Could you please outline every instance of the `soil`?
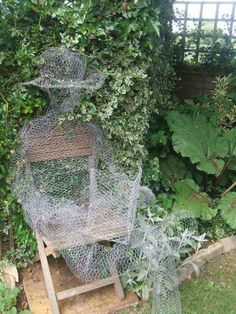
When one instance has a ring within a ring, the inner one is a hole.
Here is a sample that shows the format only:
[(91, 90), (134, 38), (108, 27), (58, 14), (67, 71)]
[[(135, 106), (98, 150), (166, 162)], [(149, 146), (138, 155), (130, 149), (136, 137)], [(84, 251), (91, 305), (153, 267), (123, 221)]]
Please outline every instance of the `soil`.
[[(115, 292), (114, 286), (110, 285), (105, 287), (81, 294), (77, 296), (66, 299), (59, 302), (61, 314), (110, 314), (138, 303), (138, 300), (136, 296), (133, 292), (127, 293), (125, 300), (120, 301)], [(38, 262), (32, 266), (32, 269), (27, 269), (24, 274), (23, 282), (24, 288), (29, 304), (29, 309), (35, 314), (50, 314), (52, 313), (47, 295), (42, 271), (40, 263)], [(84, 284), (79, 279), (72, 274), (62, 258), (57, 259), (51, 258), (50, 261), (50, 268), (53, 280), (55, 291), (57, 292), (79, 286)]]

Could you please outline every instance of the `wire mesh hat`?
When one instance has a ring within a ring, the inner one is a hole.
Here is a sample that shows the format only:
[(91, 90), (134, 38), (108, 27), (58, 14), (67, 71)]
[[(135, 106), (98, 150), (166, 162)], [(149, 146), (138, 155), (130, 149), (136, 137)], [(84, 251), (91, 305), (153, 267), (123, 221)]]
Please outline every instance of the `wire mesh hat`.
[(77, 52), (71, 51), (66, 48), (51, 48), (45, 51), (42, 56), (44, 61), (44, 63), (40, 70), (40, 77), (24, 83), (24, 85), (31, 85), (36, 86), (43, 89), (60, 89), (81, 90), (85, 90), (94, 91), (100, 88), (104, 84), (105, 77), (102, 72), (88, 64), (88, 58), (83, 54)]

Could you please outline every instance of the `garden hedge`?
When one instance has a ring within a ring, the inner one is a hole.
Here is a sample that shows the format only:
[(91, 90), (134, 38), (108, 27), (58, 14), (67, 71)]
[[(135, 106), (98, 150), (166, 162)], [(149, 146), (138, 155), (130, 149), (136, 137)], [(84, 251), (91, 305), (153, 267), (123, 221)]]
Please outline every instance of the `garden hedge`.
[(1, 159), (0, 170), (0, 216), (0, 233), (5, 235), (2, 240), (6, 240), (10, 234), (11, 251), (7, 253), (16, 261), (28, 260), (34, 248), (34, 241), (24, 225), (20, 208), (11, 193), (10, 184), (9, 166), (11, 157), (17, 145), (16, 135), (20, 127), (35, 116), (40, 115), (47, 106), (47, 100), (43, 93), (34, 88), (28, 89), (19, 84), (37, 76), (41, 60), (40, 56), (45, 49), (55, 46), (64, 46), (84, 53), (91, 57), (91, 62), (105, 73), (106, 77), (105, 85), (98, 93), (84, 97), (82, 102), (75, 111), (68, 119), (98, 120), (114, 143), (117, 160), (124, 165), (133, 166), (137, 160), (144, 159), (146, 155), (145, 138), (149, 125), (149, 120), (151, 115), (158, 112), (159, 108), (169, 106), (172, 87), (173, 72), (170, 61), (171, 53), (171, 30), (172, 0), (135, 0), (131, 1), (89, 0), (74, 1), (50, 0), (2, 0), (0, 4), (0, 72), (0, 155)]

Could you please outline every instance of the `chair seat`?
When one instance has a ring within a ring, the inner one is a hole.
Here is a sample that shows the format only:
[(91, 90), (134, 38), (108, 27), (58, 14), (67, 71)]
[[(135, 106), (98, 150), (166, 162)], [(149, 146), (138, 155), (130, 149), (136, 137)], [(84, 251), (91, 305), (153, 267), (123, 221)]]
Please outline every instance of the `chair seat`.
[[(73, 241), (70, 246), (66, 243), (63, 247), (63, 245), (64, 244), (60, 243), (60, 247), (55, 243), (56, 242), (51, 240), (47, 237), (43, 235), (43, 240), (47, 247), (47, 255), (53, 254), (56, 258), (58, 256), (59, 250), (68, 249), (72, 247), (80, 245), (91, 244), (103, 241), (111, 241), (117, 239), (115, 238), (125, 237), (125, 239), (128, 235), (127, 229), (123, 227), (112, 229), (109, 225), (109, 223), (105, 223), (102, 225), (102, 229), (97, 236), (94, 236), (94, 234), (93, 229), (89, 230), (91, 231), (91, 236), (87, 235), (85, 238), (81, 233), (81, 239), (80, 237), (79, 241)], [(72, 231), (72, 237), (74, 237), (74, 233)]]
[[(67, 221), (67, 226), (70, 226), (70, 228), (65, 228), (64, 224), (59, 225), (55, 218), (54, 223), (50, 222), (50, 230), (55, 236), (51, 239), (43, 235), (43, 239), (50, 251), (55, 252), (59, 250), (68, 249), (80, 245), (91, 244), (102, 241), (109, 241), (125, 243), (129, 234), (129, 228), (127, 228), (127, 223), (125, 220), (125, 216), (121, 217), (115, 213), (113, 209), (107, 209), (103, 211), (104, 215), (101, 215), (97, 217), (93, 216), (93, 223), (87, 224), (87, 217), (83, 217), (79, 216), (73, 218), (69, 225)], [(113, 219), (104, 219), (104, 216), (112, 218)], [(53, 239), (57, 239), (56, 241)]]

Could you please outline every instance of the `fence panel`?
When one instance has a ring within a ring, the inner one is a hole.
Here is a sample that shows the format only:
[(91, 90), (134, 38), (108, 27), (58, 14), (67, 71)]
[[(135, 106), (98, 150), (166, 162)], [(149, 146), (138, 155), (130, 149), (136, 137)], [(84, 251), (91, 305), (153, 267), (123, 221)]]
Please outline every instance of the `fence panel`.
[(173, 31), (176, 36), (176, 42), (181, 52), (181, 61), (191, 59), (196, 63), (200, 61), (200, 59), (216, 46), (221, 47), (226, 46), (236, 50), (236, 1), (183, 1), (177, 0), (174, 5), (175, 17), (173, 25)]

